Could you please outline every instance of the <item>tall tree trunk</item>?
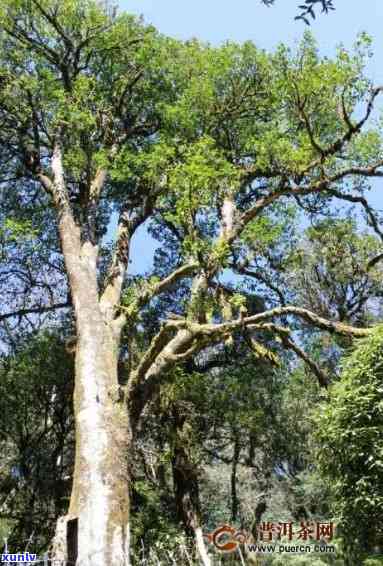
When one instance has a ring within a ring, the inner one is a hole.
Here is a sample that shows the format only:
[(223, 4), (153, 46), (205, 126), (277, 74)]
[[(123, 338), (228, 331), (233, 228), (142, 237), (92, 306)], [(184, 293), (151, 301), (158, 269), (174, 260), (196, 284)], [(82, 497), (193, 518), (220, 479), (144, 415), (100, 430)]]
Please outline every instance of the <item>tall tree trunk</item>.
[(129, 477), (127, 459), (130, 437), (127, 411), (120, 393), (118, 378), (118, 361), (121, 330), (114, 319), (113, 305), (100, 299), (97, 281), (97, 261), (98, 249), (89, 242), (81, 243), (78, 229), (69, 216), (64, 214), (61, 218), (60, 229), (63, 250), (69, 277), (76, 319), (77, 339), (75, 366), (74, 410), (76, 433), (75, 465), (69, 514), (58, 522), (53, 551), (55, 558), (72, 561), (83, 566), (129, 566)]
[(76, 453), (75, 468), (69, 514), (78, 518), (78, 563), (95, 566), (109, 564), (124, 566), (128, 565), (129, 537), (129, 478), (127, 464), (127, 457), (129, 441), (129, 431), (126, 408), (121, 404), (117, 375), (118, 344), (113, 333), (95, 308), (93, 316), (80, 330), (76, 356), (76, 384), (74, 400), (76, 427)]
[(76, 378), (74, 398), (74, 406), (76, 433), (75, 467), (70, 505), (67, 521), (76, 521), (76, 532), (72, 531), (78, 543), (78, 551), (74, 550), (75, 544), (68, 540), (65, 559), (72, 560), (77, 559), (80, 566), (104, 566), (108, 564), (115, 566), (127, 566), (129, 562), (129, 478), (127, 457), (130, 440), (127, 412), (120, 395), (117, 374), (118, 346), (119, 338), (103, 316), (98, 304), (82, 305), (83, 314), (78, 322), (78, 338), (76, 354)]

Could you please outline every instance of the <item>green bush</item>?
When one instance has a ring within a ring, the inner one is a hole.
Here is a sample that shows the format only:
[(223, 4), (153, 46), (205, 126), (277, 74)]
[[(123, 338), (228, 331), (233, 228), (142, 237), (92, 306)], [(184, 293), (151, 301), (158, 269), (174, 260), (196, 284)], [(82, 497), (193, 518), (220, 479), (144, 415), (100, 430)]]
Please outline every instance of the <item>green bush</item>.
[(340, 519), (339, 531), (345, 547), (346, 563), (359, 566), (364, 556), (383, 543), (382, 519), (383, 513), (383, 325), (374, 329), (370, 336), (360, 341), (353, 352), (344, 363), (341, 380), (331, 388), (328, 400), (317, 413), (315, 419), (317, 440), (319, 444), (318, 455), (319, 470), (330, 486), (334, 498), (335, 510)]

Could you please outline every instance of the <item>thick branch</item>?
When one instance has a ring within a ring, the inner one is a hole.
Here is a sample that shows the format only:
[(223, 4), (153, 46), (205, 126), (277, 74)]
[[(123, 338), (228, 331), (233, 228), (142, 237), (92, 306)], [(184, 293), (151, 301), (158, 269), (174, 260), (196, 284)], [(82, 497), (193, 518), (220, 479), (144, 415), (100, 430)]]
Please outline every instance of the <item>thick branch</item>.
[(54, 193), (53, 188), (53, 183), (51, 179), (45, 174), (41, 172), (37, 172), (37, 178), (46, 192), (53, 197)]
[(323, 158), (332, 155), (341, 150), (346, 143), (351, 140), (352, 136), (360, 132), (365, 124), (369, 119), (374, 107), (375, 100), (380, 93), (383, 92), (383, 86), (380, 86), (373, 89), (367, 104), (366, 111), (364, 115), (356, 124), (352, 124), (351, 120), (347, 113), (344, 102), (344, 96), (342, 96), (342, 103), (343, 115), (348, 128), (346, 133), (323, 151)]
[(362, 200), (353, 200), (354, 199), (360, 199), (363, 197), (352, 197), (345, 195), (341, 196), (341, 192), (330, 188), (332, 184), (336, 183), (349, 176), (376, 177), (383, 177), (383, 160), (381, 160), (368, 167), (357, 167), (353, 166), (339, 171), (333, 175), (325, 178), (310, 186), (306, 187), (301, 187), (296, 185), (292, 187), (288, 186), (261, 198), (256, 201), (252, 207), (243, 213), (230, 239), (230, 243), (239, 235), (248, 223), (267, 207), (283, 197), (288, 196), (305, 196), (322, 192), (330, 194), (356, 202), (362, 202)]
[(53, 16), (47, 11), (44, 9), (40, 2), (36, 0), (32, 0), (33, 4), (34, 4), (41, 14), (46, 20), (54, 29), (64, 41), (67, 47), (73, 47), (72, 41), (70, 39), (65, 33), (62, 27), (59, 22), (57, 17)]
[(105, 307), (111, 310), (116, 307), (120, 300), (122, 287), (125, 274), (129, 260), (129, 256), (131, 239), (137, 225), (134, 219), (131, 218), (129, 213), (125, 211), (121, 213), (117, 231), (117, 237), (115, 247), (115, 251), (112, 259), (107, 278), (107, 284), (101, 298), (101, 304), (105, 304)]
[[(222, 338), (230, 332), (243, 328), (249, 328), (255, 330), (264, 330), (277, 332), (281, 336), (286, 336), (289, 330), (271, 323), (263, 323), (262, 321), (281, 316), (294, 315), (302, 318), (314, 326), (330, 332), (338, 333), (343, 335), (361, 337), (369, 334), (371, 329), (356, 328), (339, 322), (327, 320), (306, 309), (292, 306), (272, 309), (246, 318), (220, 324), (201, 324), (185, 320), (168, 320), (160, 332), (153, 340), (149, 349), (135, 373), (132, 381), (133, 385), (138, 384), (143, 380), (147, 381), (159, 376), (165, 367), (180, 359), (184, 360), (203, 347), (205, 343), (203, 337), (209, 337), (210, 341)], [(170, 330), (176, 330), (176, 335), (169, 342)]]
[(276, 332), (282, 339), (287, 347), (294, 350), (311, 368), (324, 384), (324, 374), (316, 364), (296, 345), (288, 337), (290, 329), (267, 322), (262, 322), (273, 318), (290, 315), (296, 316), (318, 328), (343, 335), (360, 337), (368, 335), (372, 329), (357, 328), (338, 322), (327, 320), (306, 309), (292, 306), (272, 309), (249, 317), (219, 324), (202, 324), (188, 320), (168, 320), (155, 338), (136, 371), (132, 375), (128, 387), (128, 401), (131, 405), (133, 420), (136, 424), (144, 407), (156, 392), (160, 385), (160, 377), (175, 363), (186, 360), (209, 344), (210, 345), (223, 339), (227, 334), (236, 330), (247, 328), (252, 330)]
[[(128, 403), (130, 404), (133, 428), (137, 425), (140, 414), (147, 403), (151, 400), (158, 390), (160, 386), (160, 377), (173, 366), (176, 362), (180, 360), (179, 355), (181, 355), (182, 360), (186, 358), (183, 354), (190, 356), (198, 349), (198, 342), (193, 349), (195, 338), (192, 332), (187, 329), (182, 329), (176, 333), (176, 335), (168, 341), (167, 329), (166, 325), (152, 343), (150, 356), (146, 356), (145, 363), (140, 365), (139, 370), (133, 375), (128, 387)], [(157, 356), (156, 353), (163, 343), (165, 344)], [(144, 367), (148, 368), (144, 373)]]
[(139, 306), (143, 306), (145, 304), (151, 299), (156, 296), (169, 290), (176, 282), (185, 277), (191, 276), (196, 270), (200, 266), (195, 262), (191, 262), (180, 267), (175, 270), (162, 280), (153, 286), (145, 290), (139, 298)]
[(223, 335), (228, 332), (245, 327), (251, 327), (258, 325), (262, 321), (278, 317), (291, 315), (302, 319), (316, 327), (330, 332), (337, 333), (342, 335), (359, 337), (370, 335), (372, 328), (359, 328), (351, 326), (335, 321), (328, 320), (304, 308), (292, 306), (286, 306), (284, 307), (279, 307), (248, 317), (234, 321), (217, 324), (204, 324), (192, 323), (186, 320), (175, 321), (171, 320), (167, 321), (167, 326), (179, 329), (184, 328), (188, 328), (193, 334), (198, 335), (212, 336), (218, 334)]
[(126, 208), (121, 211), (119, 220), (114, 254), (108, 272), (107, 279), (107, 283), (101, 298), (101, 303), (102, 307), (110, 311), (112, 317), (112, 311), (116, 308), (120, 301), (123, 284), (129, 260), (130, 247), (131, 239), (138, 227), (144, 223), (153, 211), (154, 203), (159, 193), (155, 191), (148, 194), (144, 197), (143, 204), (138, 212), (131, 209)]
[(133, 374), (129, 382), (129, 391), (132, 391), (135, 386), (143, 379), (146, 373), (154, 362), (156, 358), (160, 353), (169, 341), (170, 336), (172, 335), (172, 331), (164, 324), (159, 332), (153, 339), (147, 351), (144, 355), (138, 367)]

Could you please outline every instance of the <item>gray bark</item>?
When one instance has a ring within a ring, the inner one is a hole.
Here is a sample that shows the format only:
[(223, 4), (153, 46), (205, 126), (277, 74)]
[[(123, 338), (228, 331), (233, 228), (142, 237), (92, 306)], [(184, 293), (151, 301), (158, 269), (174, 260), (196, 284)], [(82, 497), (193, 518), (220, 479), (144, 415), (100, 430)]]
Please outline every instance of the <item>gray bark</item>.
[[(82, 243), (79, 229), (65, 203), (60, 208), (59, 221), (60, 237), (70, 284), (76, 319), (77, 342), (75, 358), (75, 380), (74, 407), (76, 434), (75, 467), (70, 505), (68, 515), (59, 523), (54, 547), (60, 554), (68, 557), (68, 522), (73, 520), (77, 527), (75, 537), (78, 542), (76, 563), (82, 566), (129, 566), (129, 477), (127, 459), (130, 438), (127, 412), (120, 395), (117, 372), (120, 337), (120, 326), (114, 319), (114, 306), (111, 301), (100, 301), (97, 279), (97, 266), (98, 248), (89, 242)], [(60, 194), (60, 182), (56, 192)]]

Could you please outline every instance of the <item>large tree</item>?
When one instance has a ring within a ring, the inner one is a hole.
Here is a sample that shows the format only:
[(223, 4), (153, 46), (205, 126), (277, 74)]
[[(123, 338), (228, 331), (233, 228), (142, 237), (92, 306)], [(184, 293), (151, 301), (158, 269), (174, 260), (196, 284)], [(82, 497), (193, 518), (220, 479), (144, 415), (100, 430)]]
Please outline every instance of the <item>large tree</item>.
[[(278, 295), (274, 275), (295, 242), (287, 237), (297, 209), (311, 215), (324, 213), (335, 199), (360, 205), (369, 223), (380, 237), (379, 221), (364, 196), (370, 178), (383, 176), (383, 157), (379, 132), (364, 129), (381, 89), (372, 87), (363, 76), (362, 40), (354, 56), (341, 50), (335, 60), (321, 59), (311, 38), (306, 37), (296, 55), (282, 47), (269, 56), (250, 43), (213, 48), (194, 41), (182, 43), (161, 36), (131, 16), (111, 13), (92, 0), (2, 0), (0, 4), (1, 57), (0, 61), (1, 181), (3, 213), (18, 215), (25, 206), (56, 227), (60, 248), (52, 250), (53, 258), (63, 257), (69, 287), (64, 302), (50, 293), (42, 300), (32, 289), (20, 307), (14, 297), (0, 316), (2, 322), (72, 306), (75, 322), (75, 391), (76, 457), (71, 500), (67, 514), (58, 521), (54, 553), (86, 565), (129, 565), (129, 460), (139, 420), (172, 367), (198, 355), (212, 356), (235, 336), (243, 336), (250, 348), (262, 355), (274, 356), (265, 346), (271, 339), (301, 357), (315, 372), (323, 386), (327, 380), (320, 368), (294, 340), (294, 332), (302, 322), (339, 335), (365, 336), (370, 329), (327, 318)], [(154, 272), (147, 277), (131, 278), (127, 272), (132, 239), (138, 228), (150, 222), (153, 234), (166, 244), (156, 254)], [(238, 293), (227, 287), (222, 276), (225, 269), (254, 280), (253, 293)], [(172, 288), (179, 286), (180, 301), (175, 314), (152, 308)], [(104, 234), (117, 218), (118, 225), (111, 251), (105, 244)], [(195, 525), (196, 541), (207, 564), (200, 524)], [(147, 333), (141, 318), (155, 317)]]

